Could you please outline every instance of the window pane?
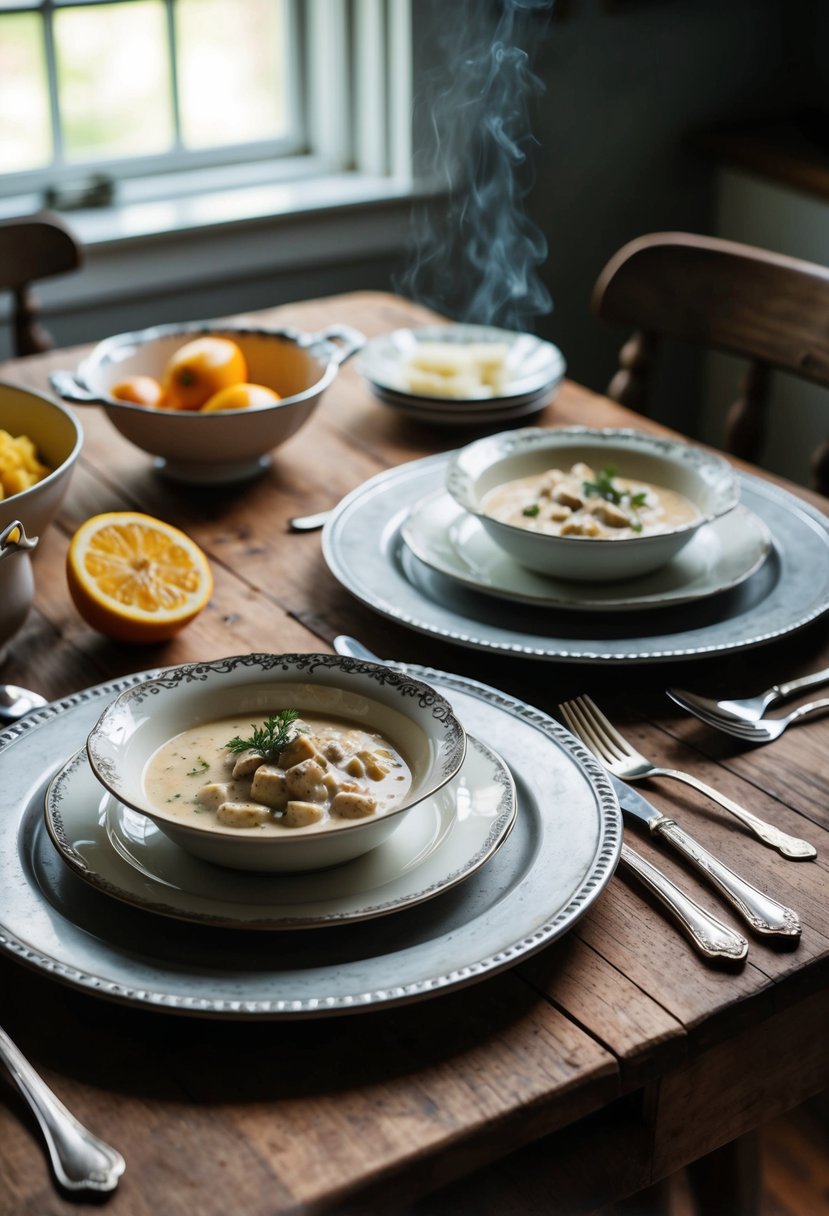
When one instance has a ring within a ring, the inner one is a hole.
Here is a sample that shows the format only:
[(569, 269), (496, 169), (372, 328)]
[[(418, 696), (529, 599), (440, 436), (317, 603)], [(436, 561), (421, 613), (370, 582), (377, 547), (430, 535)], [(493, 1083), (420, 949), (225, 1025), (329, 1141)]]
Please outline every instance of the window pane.
[(284, 4), (279, 0), (175, 0), (180, 120), (183, 143), (192, 148), (237, 144), (282, 137), (288, 134), (286, 39)]
[(167, 34), (163, 0), (137, 0), (133, 3), (61, 9), (54, 13), (58, 83), (65, 154), (69, 161), (96, 160), (164, 152), (174, 144)]
[(0, 15), (0, 172), (13, 172), (42, 167), (52, 159), (52, 144), (48, 89), (42, 31), (41, 17), (33, 13)]

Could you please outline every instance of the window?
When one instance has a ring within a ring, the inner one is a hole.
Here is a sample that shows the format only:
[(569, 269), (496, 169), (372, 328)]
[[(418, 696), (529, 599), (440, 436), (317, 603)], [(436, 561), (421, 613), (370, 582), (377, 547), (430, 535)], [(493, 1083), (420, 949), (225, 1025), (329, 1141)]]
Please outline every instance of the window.
[(148, 186), (160, 176), (232, 166), (284, 168), (295, 175), (356, 169), (383, 174), (395, 170), (388, 125), (400, 111), (398, 74), (399, 41), (408, 16), (407, 0), (0, 0), (0, 196), (35, 194), (56, 206), (112, 201), (112, 184)]

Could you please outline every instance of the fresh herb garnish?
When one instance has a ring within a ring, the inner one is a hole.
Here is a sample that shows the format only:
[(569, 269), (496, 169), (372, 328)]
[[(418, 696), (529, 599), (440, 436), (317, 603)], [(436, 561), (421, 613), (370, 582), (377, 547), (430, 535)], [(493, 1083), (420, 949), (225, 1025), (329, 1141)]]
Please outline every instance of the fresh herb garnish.
[[(613, 479), (616, 475), (616, 468), (612, 466), (605, 466), (597, 475), (595, 481), (583, 481), (582, 486), (583, 493), (589, 497), (597, 496), (618, 506), (624, 505), (635, 508), (643, 507), (647, 500), (647, 491), (641, 491), (634, 494), (627, 490), (619, 490), (613, 484)], [(641, 531), (641, 522), (638, 527), (631, 523), (632, 530)]]
[(540, 511), (540, 506), (536, 503), (523, 508), (522, 513), (524, 516), (533, 517), (537, 516)]
[(270, 716), (260, 728), (251, 723), (252, 735), (246, 739), (236, 736), (224, 745), (234, 754), (252, 750), (263, 756), (266, 761), (277, 758), (279, 753), (293, 738), (299, 731), (293, 726), (299, 715), (298, 710), (284, 709), (274, 716)]
[(192, 769), (188, 771), (186, 775), (191, 776), (196, 776), (201, 775), (210, 768), (209, 762), (200, 757), (199, 757)]

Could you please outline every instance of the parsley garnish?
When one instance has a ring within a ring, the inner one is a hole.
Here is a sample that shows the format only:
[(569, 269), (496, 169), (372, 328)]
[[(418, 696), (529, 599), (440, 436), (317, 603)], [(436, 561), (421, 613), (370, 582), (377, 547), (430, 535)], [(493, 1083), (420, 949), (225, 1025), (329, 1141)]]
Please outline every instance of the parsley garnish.
[(536, 503), (523, 508), (522, 513), (524, 516), (533, 517), (537, 516), (540, 511), (540, 506)]
[[(594, 482), (586, 481), (582, 482), (582, 489), (584, 494), (589, 497), (599, 496), (617, 506), (624, 505), (634, 508), (639, 508), (645, 505), (647, 498), (647, 493), (643, 491), (633, 494), (629, 491), (617, 489), (613, 484), (613, 479), (616, 475), (616, 468), (612, 466), (607, 466), (598, 473)], [(641, 531), (642, 524), (631, 523), (631, 528), (635, 531)]]
[(279, 753), (293, 738), (298, 731), (293, 724), (299, 716), (298, 710), (284, 709), (274, 716), (270, 716), (261, 728), (251, 724), (252, 735), (246, 739), (236, 736), (224, 745), (234, 754), (252, 750), (262, 755), (265, 760), (276, 759)]

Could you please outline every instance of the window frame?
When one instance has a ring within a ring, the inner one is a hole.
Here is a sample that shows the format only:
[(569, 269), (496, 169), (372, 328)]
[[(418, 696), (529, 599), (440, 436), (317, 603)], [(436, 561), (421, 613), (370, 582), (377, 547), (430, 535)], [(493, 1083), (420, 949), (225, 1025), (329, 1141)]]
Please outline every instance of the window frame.
[[(47, 168), (0, 174), (0, 201), (33, 194), (42, 197), (50, 186), (70, 193), (98, 174), (115, 180), (116, 197), (149, 199), (174, 196), (204, 189), (204, 181), (221, 173), (225, 184), (287, 180), (354, 171), (375, 176), (409, 177), (411, 172), (408, 120), (411, 91), (411, 17), (409, 0), (285, 0), (288, 45), (293, 47), (287, 102), (295, 125), (291, 137), (221, 148), (184, 151), (181, 147), (175, 102), (171, 102), (176, 126), (177, 145), (171, 152), (154, 156), (83, 162), (66, 162), (57, 143), (55, 160)], [(43, 12), (53, 127), (58, 136), (55, 60), (51, 23), (55, 12), (73, 3), (94, 8), (111, 0), (5, 0), (0, 13)], [(163, 0), (170, 31), (175, 0)], [(167, 36), (173, 85), (175, 81), (173, 41)]]

